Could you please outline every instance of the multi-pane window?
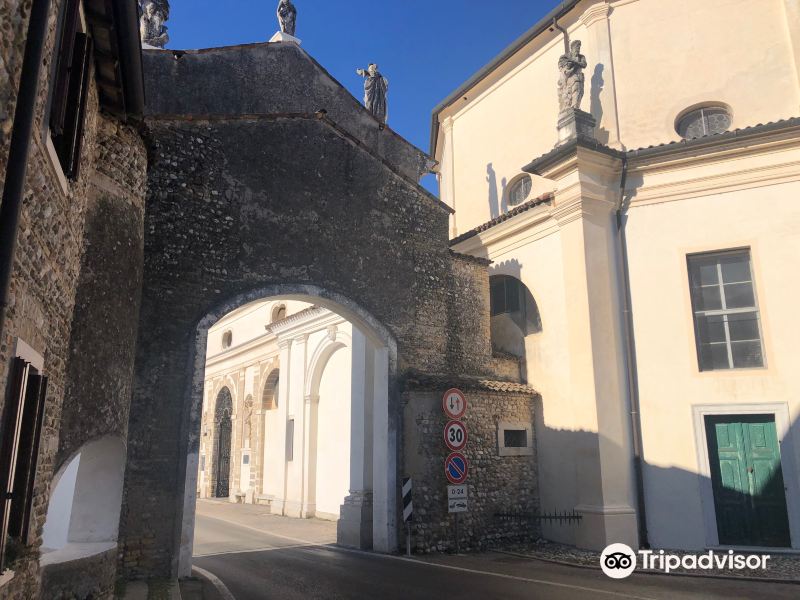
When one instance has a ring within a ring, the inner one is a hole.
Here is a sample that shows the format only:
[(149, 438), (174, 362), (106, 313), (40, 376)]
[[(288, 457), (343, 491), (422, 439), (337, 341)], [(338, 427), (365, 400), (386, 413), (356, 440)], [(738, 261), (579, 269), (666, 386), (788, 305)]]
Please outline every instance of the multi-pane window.
[(491, 276), (490, 283), (490, 298), (491, 316), (508, 313), (512, 313), (520, 311), (524, 306), (524, 294), (522, 284), (518, 279), (508, 276)]
[(532, 180), (530, 176), (525, 175), (512, 184), (509, 190), (508, 199), (508, 204), (511, 206), (517, 206), (526, 200), (531, 193), (532, 185)]
[(677, 130), (683, 139), (692, 139), (722, 133), (728, 130), (731, 126), (732, 120), (730, 112), (726, 108), (719, 106), (711, 106), (694, 110), (684, 115), (680, 120), (677, 126)]
[(749, 249), (708, 254), (692, 255), (688, 257), (688, 263), (699, 366), (702, 371), (726, 369), (760, 367), (764, 365), (760, 322), (752, 274)]

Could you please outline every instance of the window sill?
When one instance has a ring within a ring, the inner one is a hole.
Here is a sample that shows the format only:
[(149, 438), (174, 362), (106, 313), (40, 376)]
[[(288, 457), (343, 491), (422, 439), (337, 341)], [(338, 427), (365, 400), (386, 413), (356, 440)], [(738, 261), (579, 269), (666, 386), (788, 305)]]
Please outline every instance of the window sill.
[(0, 577), (0, 589), (7, 585), (8, 583), (12, 581), (15, 575), (15, 572), (11, 570), (5, 570)]
[(73, 561), (102, 554), (117, 547), (117, 542), (97, 542), (93, 543), (69, 543), (62, 548), (55, 550), (42, 549), (42, 554), (39, 561), (41, 567)]

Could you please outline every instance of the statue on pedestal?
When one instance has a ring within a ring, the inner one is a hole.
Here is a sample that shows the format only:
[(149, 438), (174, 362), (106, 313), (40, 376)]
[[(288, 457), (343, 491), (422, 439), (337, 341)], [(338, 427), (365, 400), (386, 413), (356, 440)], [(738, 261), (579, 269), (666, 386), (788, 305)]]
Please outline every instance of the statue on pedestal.
[(388, 85), (388, 80), (381, 75), (376, 64), (370, 63), (367, 70), (357, 69), (357, 74), (365, 78), (364, 89), (365, 90), (364, 103), (367, 109), (383, 124), (387, 123), (388, 113), (387, 103)]
[(169, 16), (169, 4), (168, 0), (139, 0), (140, 30), (141, 43), (162, 49), (169, 42), (169, 36), (167, 32), (167, 28), (164, 24)]
[(580, 40), (574, 40), (569, 45), (568, 51), (560, 57), (558, 64), (561, 75), (558, 86), (560, 112), (563, 113), (570, 109), (580, 110), (580, 105), (584, 95), (585, 83), (585, 77), (583, 71), (588, 65), (585, 56), (580, 54), (581, 44)]
[(281, 32), (291, 36), (295, 36), (297, 11), (291, 0), (280, 0), (277, 10), (277, 15), (279, 22)]

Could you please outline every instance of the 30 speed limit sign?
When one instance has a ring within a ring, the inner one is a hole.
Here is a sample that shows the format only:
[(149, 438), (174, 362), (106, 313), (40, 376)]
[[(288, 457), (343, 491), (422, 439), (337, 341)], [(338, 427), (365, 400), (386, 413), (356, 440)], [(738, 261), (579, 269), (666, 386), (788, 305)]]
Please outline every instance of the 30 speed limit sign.
[(450, 450), (455, 452), (463, 449), (467, 443), (467, 430), (465, 425), (460, 421), (451, 420), (445, 425), (444, 432), (444, 439), (447, 446)]

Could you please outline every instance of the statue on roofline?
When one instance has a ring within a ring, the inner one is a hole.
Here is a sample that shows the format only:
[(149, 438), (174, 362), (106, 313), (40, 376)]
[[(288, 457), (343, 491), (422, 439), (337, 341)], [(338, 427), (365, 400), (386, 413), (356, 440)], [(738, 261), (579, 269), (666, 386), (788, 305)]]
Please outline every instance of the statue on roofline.
[(388, 89), (388, 80), (381, 75), (376, 64), (370, 63), (367, 70), (357, 69), (357, 74), (365, 78), (364, 88), (365, 90), (364, 103), (367, 109), (383, 124), (387, 123), (388, 115), (387, 99)]
[(584, 95), (585, 83), (585, 77), (583, 71), (587, 66), (587, 59), (580, 53), (581, 43), (578, 39), (569, 43), (568, 49), (559, 59), (558, 66), (561, 73), (558, 86), (560, 112), (564, 112), (570, 109), (580, 110), (580, 105)]
[(280, 0), (277, 10), (277, 15), (279, 22), (281, 32), (291, 36), (295, 36), (297, 11), (291, 0)]
[(169, 42), (169, 36), (167, 32), (167, 27), (163, 24), (169, 19), (169, 0), (139, 0), (140, 31), (140, 35), (142, 43), (158, 48), (162, 48)]

